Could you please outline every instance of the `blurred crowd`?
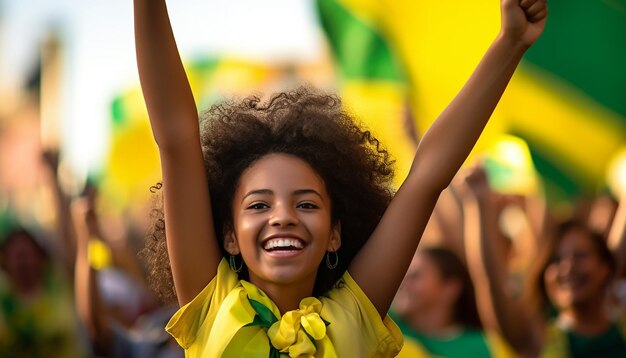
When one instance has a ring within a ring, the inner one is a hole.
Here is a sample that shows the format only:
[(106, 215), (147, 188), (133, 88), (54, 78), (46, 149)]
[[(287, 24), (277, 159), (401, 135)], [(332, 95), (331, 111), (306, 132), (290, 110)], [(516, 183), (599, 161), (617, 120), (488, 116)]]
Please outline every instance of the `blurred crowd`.
[[(441, 196), (390, 313), (406, 337), (401, 357), (621, 357), (626, 350), (626, 200), (604, 190), (555, 205), (547, 201), (542, 190), (520, 193), (499, 190), (492, 182), (484, 162), (478, 160), (462, 170)], [(149, 224), (150, 202), (139, 202), (128, 208), (112, 210), (102, 200), (98, 179), (75, 185), (62, 165), (60, 148), (42, 143), (37, 113), (26, 106), (0, 121), (0, 357), (183, 357), (183, 351), (163, 329), (176, 308), (175, 303), (161, 301), (149, 288), (140, 254)]]
[(142, 202), (132, 208), (112, 210), (99, 197), (99, 182), (91, 178), (76, 186), (64, 169), (63, 158), (57, 146), (43, 144), (37, 109), (37, 93), (31, 93), (11, 112), (0, 116), (0, 357), (184, 357), (183, 351), (163, 328), (177, 307), (170, 302), (163, 302), (148, 288), (144, 266), (138, 255), (143, 246), (144, 234), (147, 228), (149, 211)]
[[(163, 304), (148, 290), (136, 250), (131, 247), (130, 230), (122, 240), (114, 243), (103, 234), (102, 226), (111, 224), (100, 218), (96, 211), (97, 189), (88, 185), (82, 195), (70, 201), (60, 189), (54, 175), (49, 175), (55, 191), (56, 231), (49, 231), (21, 222), (6, 212), (3, 219), (0, 258), (2, 273), (0, 277), (0, 354), (4, 357), (84, 357), (88, 356), (117, 357), (180, 357), (183, 353), (164, 331), (164, 327), (175, 308)], [(54, 160), (46, 162), (51, 173), (55, 173)], [(46, 159), (55, 155), (45, 154)]]
[(624, 263), (626, 259), (626, 201), (604, 192), (592, 197), (576, 200), (566, 207), (549, 207), (541, 194), (523, 195), (500, 192), (491, 188), (487, 172), (481, 163), (475, 163), (473, 167), (462, 169), (448, 189), (442, 194), (408, 272), (392, 306), (392, 313), (405, 335), (405, 347), (400, 356), (491, 357), (618, 357), (626, 355), (626, 307)]
[[(492, 187), (483, 163), (477, 162), (461, 171), (440, 198), (390, 313), (405, 335), (404, 357), (536, 357), (597, 356), (618, 357), (626, 350), (626, 199), (615, 197), (608, 191), (575, 200), (565, 206), (551, 207), (540, 192), (526, 195), (500, 192)], [(177, 307), (159, 300), (149, 289), (140, 255), (148, 221), (149, 207), (138, 209), (144, 215), (106, 213), (99, 204), (98, 185), (88, 181), (79, 194), (68, 195), (61, 182), (58, 151), (38, 148), (26, 160), (35, 161), (37, 179), (32, 187), (46, 193), (49, 222), (32, 220), (38, 210), (35, 197), (27, 195), (32, 216), (24, 215), (17, 192), (4, 191), (0, 246), (0, 355), (4, 357), (179, 357), (184, 353), (163, 328)], [(14, 131), (6, 127), (0, 140), (6, 145)], [(6, 178), (13, 169), (5, 166), (1, 168)]]
[[(61, 137), (62, 119), (63, 89), (68, 78), (63, 60), (77, 67), (63, 51), (63, 43), (50, 40), (42, 48), (41, 61), (17, 94), (0, 87), (0, 357), (184, 357), (182, 349), (163, 329), (178, 307), (176, 302), (166, 302), (151, 290), (142, 251), (151, 222), (150, 184), (158, 180), (159, 164), (138, 86), (112, 99), (109, 159), (97, 175), (72, 172), (69, 146)], [(528, 183), (528, 175), (536, 176), (531, 162), (526, 169), (534, 172), (513, 171), (495, 178), (493, 159), (476, 156), (464, 167), (440, 197), (389, 314), (404, 333), (405, 343), (399, 357), (626, 357), (626, 193), (602, 187), (555, 201), (548, 188)], [(345, 105), (358, 114), (395, 157), (399, 179), (408, 171), (419, 135), (430, 115), (456, 88), (456, 79), (466, 78), (465, 69), (476, 57), (466, 45), (462, 56), (449, 51), (469, 38), (477, 44), (492, 33), (469, 28), (464, 21), (477, 22), (486, 27), (500, 21), (494, 11), (491, 18), (475, 18), (492, 3), (456, 3), (457, 13), (437, 2), (362, 2), (364, 11), (378, 21), (359, 23), (370, 16), (338, 16), (332, 1), (317, 1), (322, 15), (342, 25), (325, 29), (331, 41), (319, 59), (304, 63), (259, 64), (225, 56), (192, 61), (186, 66), (198, 105), (202, 108), (223, 98), (216, 86), (228, 93), (265, 93), (304, 82), (332, 91), (341, 91)], [(554, 30), (544, 35), (544, 48), (531, 53), (526, 73), (518, 74), (518, 91), (502, 102), (518, 126), (535, 121), (552, 122), (552, 127), (534, 126), (530, 132), (549, 148), (556, 136), (569, 147), (553, 159), (582, 169), (583, 151), (602, 158), (596, 163), (605, 163), (611, 150), (624, 143), (623, 125), (611, 125), (623, 119), (621, 46), (610, 46), (618, 41), (624, 6), (613, 0), (595, 3), (555, 2)], [(589, 83), (581, 92), (615, 100), (620, 105), (604, 107), (564, 85), (538, 86), (535, 76), (553, 80), (551, 67), (572, 69), (571, 73), (553, 73), (579, 85)], [(406, 68), (408, 79), (385, 67), (386, 44), (378, 36), (377, 27), (386, 27)], [(583, 23), (598, 24), (584, 27), (585, 41), (562, 41)], [(126, 180), (130, 182), (114, 199), (110, 188)], [(505, 149), (497, 161), (515, 161)], [(464, 29), (448, 38), (446, 28)], [(370, 57), (358, 60), (358, 46)], [(106, 68), (87, 66), (91, 71), (106, 72)], [(342, 63), (335, 68), (332, 51)], [(592, 132), (594, 142), (580, 136)], [(345, 84), (336, 83), (342, 70)], [(244, 31), (258, 35), (259, 28)], [(355, 21), (343, 29), (344, 20)]]

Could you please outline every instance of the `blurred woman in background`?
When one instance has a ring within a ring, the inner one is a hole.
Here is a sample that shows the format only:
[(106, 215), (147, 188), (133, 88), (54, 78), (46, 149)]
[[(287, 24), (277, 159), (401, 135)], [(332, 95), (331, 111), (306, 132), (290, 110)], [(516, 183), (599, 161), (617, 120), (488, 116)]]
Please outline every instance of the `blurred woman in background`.
[[(494, 202), (495, 195), (489, 188), (484, 170), (475, 167), (467, 177), (463, 200), (466, 226), (466, 241), (468, 265), (477, 285), (477, 293), (482, 305), (490, 307), (494, 314), (487, 318), (491, 326), (496, 327), (518, 353), (525, 357), (623, 357), (626, 351), (626, 316), (622, 313), (614, 317), (610, 297), (613, 280), (617, 265), (605, 239), (591, 230), (585, 223), (578, 221), (568, 221), (558, 225), (549, 239), (541, 246), (534, 266), (527, 278), (528, 285), (522, 300), (516, 299), (506, 288), (506, 267), (497, 250), (497, 215)], [(624, 224), (616, 220), (613, 225), (622, 225), (622, 233)]]
[(511, 351), (498, 336), (483, 331), (476, 305), (473, 285), (467, 270), (462, 261), (448, 249), (442, 248), (430, 247), (416, 250), (417, 251), (392, 306), (392, 316), (402, 331), (405, 338), (405, 346), (398, 357), (428, 357), (432, 356), (447, 357), (511, 357)]
[(87, 353), (85, 341), (80, 334), (78, 321), (73, 302), (71, 288), (62, 272), (50, 258), (49, 254), (30, 232), (22, 228), (14, 228), (3, 237), (0, 244), (0, 261), (2, 269), (0, 276), (0, 357), (85, 357)]

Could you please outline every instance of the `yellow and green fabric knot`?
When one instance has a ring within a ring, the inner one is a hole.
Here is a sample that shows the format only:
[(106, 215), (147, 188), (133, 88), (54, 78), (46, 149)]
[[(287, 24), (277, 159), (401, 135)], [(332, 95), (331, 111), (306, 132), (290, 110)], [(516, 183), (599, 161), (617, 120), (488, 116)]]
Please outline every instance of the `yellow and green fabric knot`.
[(252, 322), (245, 326), (259, 326), (267, 329), (267, 335), (271, 343), (269, 358), (277, 358), (284, 354), (290, 357), (312, 357), (327, 350), (333, 351), (331, 342), (326, 335), (326, 326), (330, 324), (321, 318), (322, 303), (316, 298), (310, 297), (303, 299), (299, 305), (299, 309), (287, 312), (279, 319), (276, 317), (273, 302), (261, 302), (266, 300), (267, 296), (257, 297), (253, 294), (248, 296), (249, 302), (256, 314)]

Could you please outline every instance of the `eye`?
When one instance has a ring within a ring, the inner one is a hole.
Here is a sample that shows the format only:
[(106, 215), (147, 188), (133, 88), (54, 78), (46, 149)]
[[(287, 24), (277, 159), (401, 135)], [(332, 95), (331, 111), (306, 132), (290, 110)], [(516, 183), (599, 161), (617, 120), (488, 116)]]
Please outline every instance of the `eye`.
[(305, 209), (308, 210), (317, 209), (320, 207), (315, 204), (310, 202), (302, 202), (297, 205), (297, 208)]
[(257, 210), (261, 210), (269, 208), (269, 207), (266, 203), (260, 202), (256, 202), (251, 204), (245, 209)]

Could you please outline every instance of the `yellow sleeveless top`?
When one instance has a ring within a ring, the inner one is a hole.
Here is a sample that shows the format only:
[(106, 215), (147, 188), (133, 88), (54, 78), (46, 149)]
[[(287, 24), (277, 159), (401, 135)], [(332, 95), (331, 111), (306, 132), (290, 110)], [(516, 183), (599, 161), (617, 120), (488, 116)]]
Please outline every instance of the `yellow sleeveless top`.
[(375, 308), (347, 271), (335, 286), (324, 296), (318, 298), (308, 297), (301, 301), (299, 309), (287, 312), (281, 316), (277, 307), (265, 293), (249, 282), (238, 279), (224, 258), (220, 263), (216, 277), (190, 302), (178, 310), (165, 328), (185, 350), (186, 357), (394, 357), (401, 349), (403, 340), (400, 330), (388, 316), (382, 319)]

